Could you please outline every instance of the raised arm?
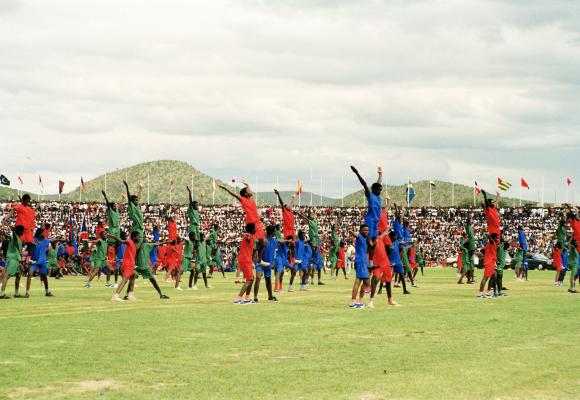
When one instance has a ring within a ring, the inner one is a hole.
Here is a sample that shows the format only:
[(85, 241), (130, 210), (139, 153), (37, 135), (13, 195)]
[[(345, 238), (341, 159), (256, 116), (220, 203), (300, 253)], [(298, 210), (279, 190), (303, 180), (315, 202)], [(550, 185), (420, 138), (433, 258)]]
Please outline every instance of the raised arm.
[(363, 187), (365, 194), (365, 195), (367, 198), (370, 194), (370, 192), (366, 182), (361, 176), (356, 167), (352, 166), (351, 165), (350, 169), (354, 172), (357, 177), (359, 181)]
[(382, 166), (378, 166), (377, 169), (378, 178), (377, 179), (377, 183), (382, 184), (382, 180), (383, 170)]
[(309, 221), (309, 219), (306, 215), (299, 211), (295, 211), (295, 214), (299, 216), (299, 217), (303, 219), (307, 222)]
[(188, 193), (189, 205), (192, 205), (193, 201), (191, 190), (189, 187), (190, 186), (186, 186)]
[(297, 196), (294, 192), (291, 197), (291, 200), (289, 205), (288, 206), (291, 210), (295, 205), (295, 204)]
[(228, 188), (226, 186), (220, 185), (219, 184), (219, 188), (223, 189), (225, 191), (233, 197), (237, 199), (238, 201), (242, 201), (241, 200), (240, 196), (233, 192)]
[(247, 191), (247, 193), (252, 194), (253, 194), (253, 192), (251, 188), (249, 183), (247, 181), (243, 180), (242, 179), (242, 183), (245, 187)]
[(104, 190), (102, 191), (101, 192), (104, 197), (107, 207), (110, 207), (110, 203)]
[(500, 191), (498, 190), (496, 193), (495, 205), (499, 208), (500, 195)]
[(286, 207), (285, 206), (285, 205), (279, 192), (277, 189), (274, 189), (274, 193), (275, 193), (282, 208)]
[(126, 189), (127, 201), (128, 205), (130, 202), (130, 192), (128, 184), (126, 181), (123, 181), (123, 183)]
[(487, 198), (487, 194), (485, 190), (482, 190), (481, 192), (484, 198), (484, 208), (487, 208), (487, 203), (488, 205)]
[(142, 182), (139, 182), (139, 188), (138, 193), (137, 195), (140, 200), (143, 193), (144, 187), (144, 186)]

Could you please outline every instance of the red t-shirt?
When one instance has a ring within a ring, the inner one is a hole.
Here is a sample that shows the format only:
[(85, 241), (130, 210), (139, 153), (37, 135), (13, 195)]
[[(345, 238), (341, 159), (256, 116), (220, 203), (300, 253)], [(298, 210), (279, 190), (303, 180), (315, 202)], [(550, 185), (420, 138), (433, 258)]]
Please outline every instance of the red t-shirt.
[(560, 249), (559, 249), (555, 247), (553, 250), (552, 258), (553, 260), (553, 265), (555, 268), (559, 268), (561, 269), (563, 265), (562, 262), (562, 255)]
[(488, 233), (496, 233), (500, 236), (500, 217), (497, 208), (493, 207), (494, 208), (488, 207), (490, 208), (485, 208), (485, 216), (487, 221), (488, 229)]
[(240, 245), (240, 252), (238, 255), (238, 264), (241, 266), (251, 266), (253, 261), (254, 239), (253, 235), (246, 233), (241, 240)]
[(122, 262), (122, 267), (125, 268), (129, 268), (134, 267), (135, 263), (136, 250), (136, 246), (134, 242), (130, 239), (126, 242), (125, 250)]
[(16, 203), (11, 206), (17, 213), (16, 221), (16, 225), (21, 225), (25, 228), (24, 233), (21, 238), (23, 243), (32, 243), (34, 239), (35, 217), (35, 213), (34, 209), (29, 206), (26, 206), (21, 203)]
[(296, 236), (295, 231), (295, 220), (293, 212), (285, 207), (282, 208), (283, 228), (283, 235), (285, 239), (290, 236), (294, 237)]
[(388, 230), (388, 218), (386, 210), (383, 207), (378, 224), (378, 230), (379, 234), (380, 234)]
[(497, 244), (489, 242), (485, 247), (484, 260), (484, 268), (487, 270), (491, 270), (495, 269), (496, 264), (497, 260)]
[(46, 239), (50, 239), (51, 231), (51, 229), (49, 228), (44, 228), (44, 235)]
[(169, 221), (167, 226), (168, 232), (168, 239), (171, 241), (173, 241), (177, 239), (177, 225), (175, 221)]
[(253, 199), (241, 196), (240, 198), (241, 205), (245, 213), (245, 224), (251, 224), (249, 223), (259, 224), (259, 218), (257, 210), (255, 201)]
[(572, 220), (571, 222), (571, 226), (573, 231), (574, 240), (575, 239), (577, 243), (577, 249), (580, 253), (580, 221), (578, 220)]
[(96, 238), (99, 239), (100, 239), (101, 233), (105, 231), (105, 227), (101, 226), (98, 226), (96, 230)]
[(339, 250), (338, 258), (337, 267), (345, 267), (346, 257), (346, 252), (344, 247), (341, 247)]
[(378, 239), (377, 244), (374, 251), (373, 258), (373, 265), (380, 267), (390, 267), (389, 259), (385, 247), (386, 244), (390, 244), (390, 239), (388, 243), (384, 240), (389, 238), (386, 236)]

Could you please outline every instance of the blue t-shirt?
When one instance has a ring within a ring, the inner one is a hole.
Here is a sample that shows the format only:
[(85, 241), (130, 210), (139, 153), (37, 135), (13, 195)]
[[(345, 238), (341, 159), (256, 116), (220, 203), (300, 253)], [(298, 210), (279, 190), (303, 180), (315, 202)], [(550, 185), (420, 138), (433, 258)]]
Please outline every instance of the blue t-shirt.
[(523, 230), (518, 230), (518, 239), (520, 246), (522, 249), (522, 250), (527, 252), (528, 250), (527, 242), (525, 234)]
[(367, 252), (367, 240), (360, 232), (356, 239), (355, 244), (355, 263), (362, 263), (362, 265), (367, 265), (368, 263)]
[(272, 264), (274, 263), (274, 261), (276, 253), (276, 249), (278, 245), (278, 241), (276, 237), (271, 237), (273, 238), (268, 239), (265, 246), (262, 258), (262, 260)]
[(391, 265), (402, 265), (402, 263), (400, 257), (400, 247), (399, 240), (394, 240), (396, 241), (393, 241), (391, 246), (391, 250), (389, 253), (389, 261)]
[(286, 260), (287, 260), (287, 248), (286, 243), (282, 242), (278, 242), (278, 246), (276, 252), (276, 264), (279, 265), (284, 265)]
[(305, 266), (310, 266), (310, 264), (312, 257), (312, 249), (310, 245), (306, 243), (305, 242), (304, 249), (305, 247), (304, 254), (304, 258), (302, 261), (302, 265)]
[(116, 257), (117, 259), (116, 265), (117, 267), (121, 267), (122, 265), (122, 261), (124, 256), (125, 248), (126, 245), (122, 243), (118, 246)]
[(392, 222), (393, 229), (397, 236), (397, 239), (400, 240), (404, 238), (404, 235), (403, 228), (400, 222), (395, 219), (393, 219)]
[(404, 247), (409, 247), (413, 244), (411, 244), (412, 237), (411, 239), (411, 234), (409, 228), (405, 226), (403, 229), (403, 241), (405, 242)]
[(367, 212), (365, 218), (366, 220), (379, 221), (382, 210), (382, 204), (380, 196), (374, 194), (374, 193), (370, 192), (367, 198), (368, 203)]
[(301, 240), (296, 240), (295, 255), (295, 259), (304, 262), (304, 255), (305, 249), (304, 242)]
[(320, 248), (317, 248), (316, 255), (316, 266), (319, 267), (319, 268), (323, 266), (323, 262), (322, 257), (320, 252)]
[(34, 243), (35, 243), (35, 247), (33, 251), (32, 259), (35, 261), (37, 265), (43, 265), (47, 263), (47, 249), (51, 243), (49, 239), (44, 239), (41, 241), (35, 238)]

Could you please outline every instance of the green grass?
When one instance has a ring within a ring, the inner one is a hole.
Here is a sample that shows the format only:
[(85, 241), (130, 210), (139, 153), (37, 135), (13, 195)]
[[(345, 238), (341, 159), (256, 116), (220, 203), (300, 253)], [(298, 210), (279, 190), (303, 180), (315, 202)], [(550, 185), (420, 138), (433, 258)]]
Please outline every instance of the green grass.
[(352, 310), (347, 307), (352, 282), (341, 279), (310, 291), (280, 294), (281, 303), (238, 306), (230, 304), (235, 292), (231, 273), (226, 280), (212, 279), (215, 289), (179, 292), (163, 286), (172, 299), (161, 302), (151, 287), (138, 280), (137, 301), (117, 305), (110, 302), (111, 288), (82, 289), (82, 279), (51, 280), (56, 298), (43, 298), (37, 279), (30, 300), (9, 299), (0, 303), (0, 398), (17, 399), (298, 399), (379, 399), (383, 398), (512, 399), (575, 398), (579, 397), (580, 298), (552, 285), (553, 272), (530, 272), (530, 282), (515, 282), (510, 271), (505, 278), (510, 297), (493, 300), (477, 300), (474, 285), (456, 285), (453, 270), (429, 270), (409, 296), (394, 292), (402, 308), (387, 308), (382, 297), (374, 310)]

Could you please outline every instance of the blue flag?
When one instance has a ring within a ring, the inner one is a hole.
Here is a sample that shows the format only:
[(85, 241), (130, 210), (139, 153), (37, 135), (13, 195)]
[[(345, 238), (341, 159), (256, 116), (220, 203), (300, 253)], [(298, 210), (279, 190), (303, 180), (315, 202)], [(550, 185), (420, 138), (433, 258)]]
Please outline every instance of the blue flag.
[(407, 206), (409, 206), (415, 196), (415, 191), (410, 181), (409, 181), (407, 185), (406, 191), (407, 199)]
[(74, 248), (74, 255), (78, 257), (78, 245), (77, 245), (75, 236), (74, 231), (74, 225), (72, 217), (72, 215), (69, 215), (69, 240)]

